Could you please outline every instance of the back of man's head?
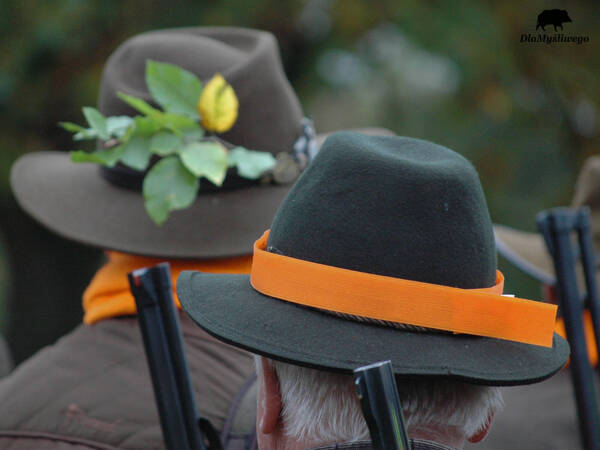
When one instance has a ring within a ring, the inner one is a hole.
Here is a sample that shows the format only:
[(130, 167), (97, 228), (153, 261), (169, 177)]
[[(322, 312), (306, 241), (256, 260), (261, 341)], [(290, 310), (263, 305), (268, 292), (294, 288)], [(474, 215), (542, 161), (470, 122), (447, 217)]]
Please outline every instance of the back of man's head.
[[(284, 439), (287, 447), (295, 443), (302, 443), (314, 446), (337, 442), (369, 441), (369, 433), (357, 395), (353, 377), (349, 375), (327, 372), (257, 357), (257, 370), (262, 388), (259, 402), (269, 403), (265, 395), (271, 399), (278, 394), (281, 398), (278, 428), (268, 433), (277, 439)], [(412, 439), (421, 438), (460, 448), (467, 440), (480, 441), (487, 433), (493, 416), (502, 406), (500, 388), (462, 383), (451, 379), (418, 378), (397, 378), (397, 385), (408, 432)], [(270, 438), (262, 436), (263, 442), (272, 442)], [(266, 386), (272, 381), (277, 381), (277, 386)], [(262, 422), (259, 416), (259, 429), (262, 423), (268, 423), (268, 419)], [(263, 407), (262, 413), (272, 412)], [(280, 392), (272, 393), (273, 387)]]

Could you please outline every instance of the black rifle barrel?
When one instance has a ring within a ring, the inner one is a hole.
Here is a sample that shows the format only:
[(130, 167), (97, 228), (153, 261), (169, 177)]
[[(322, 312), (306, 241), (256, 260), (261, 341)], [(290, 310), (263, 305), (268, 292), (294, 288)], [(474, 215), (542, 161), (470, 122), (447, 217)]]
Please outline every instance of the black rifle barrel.
[[(564, 319), (565, 329), (571, 350), (570, 371), (574, 387), (581, 436), (585, 449), (599, 449), (600, 419), (597, 391), (594, 378), (594, 374), (589, 362), (587, 345), (585, 337), (582, 315), (584, 308), (578, 285), (575, 267), (577, 260), (571, 237), (572, 232), (576, 231), (579, 235), (582, 259), (585, 271), (589, 305), (594, 320), (599, 312), (595, 278), (595, 268), (589, 222), (589, 209), (555, 208), (538, 213), (536, 217), (537, 224), (552, 257), (557, 280), (556, 284), (559, 304)], [(594, 322), (594, 331), (598, 329), (598, 324)]]
[(175, 314), (172, 291), (170, 268), (168, 263), (162, 263), (154, 267), (138, 269), (128, 275), (131, 291), (136, 301), (141, 330), (153, 384), (154, 392), (158, 408), (164, 437), (167, 448), (174, 450), (206, 450), (204, 438), (198, 424), (198, 418), (188, 370), (183, 350), (183, 344), (178, 320)]
[(390, 361), (385, 361), (354, 369), (355, 380), (362, 409), (365, 418), (370, 432), (372, 442), (375, 449), (384, 450), (410, 450), (410, 446), (403, 417), (398, 393)]

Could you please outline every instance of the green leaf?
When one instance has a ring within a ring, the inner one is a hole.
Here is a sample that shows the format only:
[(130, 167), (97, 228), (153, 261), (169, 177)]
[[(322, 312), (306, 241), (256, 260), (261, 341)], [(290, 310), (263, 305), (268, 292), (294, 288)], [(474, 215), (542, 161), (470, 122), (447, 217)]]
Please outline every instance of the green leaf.
[(219, 187), (224, 181), (228, 167), (227, 156), (227, 150), (223, 145), (216, 142), (192, 142), (184, 147), (180, 152), (181, 161), (189, 171), (198, 177), (204, 177)]
[(128, 128), (134, 123), (134, 119), (128, 116), (112, 116), (107, 118), (106, 119), (106, 126), (108, 134), (113, 137), (120, 138), (124, 136)]
[(95, 139), (99, 138), (97, 133), (94, 129), (90, 128), (83, 128), (81, 131), (73, 135), (73, 139), (74, 141), (87, 140)]
[(92, 107), (83, 107), (83, 113), (88, 123), (92, 129), (94, 129), (100, 139), (107, 140), (110, 138), (107, 128), (106, 118), (96, 109)]
[[(112, 117), (105, 118), (105, 129), (108, 135), (113, 137), (120, 138), (124, 136), (129, 126), (133, 123), (133, 119), (127, 116), (116, 116)], [(77, 134), (73, 135), (73, 140), (96, 139), (100, 137), (97, 129), (93, 128), (85, 128), (72, 122), (60, 122), (59, 125), (66, 130)]]
[(198, 100), (202, 92), (203, 85), (201, 81), (192, 73), (172, 64), (164, 63), (148, 60), (146, 64), (146, 83), (150, 92), (157, 103), (162, 106), (165, 111), (186, 115), (193, 118), (199, 118), (196, 106)]
[(151, 136), (159, 131), (163, 126), (161, 122), (157, 120), (155, 116), (151, 117), (146, 117), (138, 116), (134, 118), (135, 130), (135, 134), (145, 136)]
[(110, 167), (115, 165), (121, 156), (124, 150), (123, 145), (115, 147), (99, 150), (93, 152), (79, 151), (74, 151), (70, 152), (71, 160), (77, 163), (95, 163)]
[(183, 137), (186, 142), (198, 141), (204, 138), (205, 132), (203, 131), (205, 130), (200, 127), (195, 127), (197, 128), (190, 128), (182, 130)]
[(258, 179), (266, 172), (274, 168), (276, 164), (275, 156), (268, 152), (262, 152), (249, 150), (242, 147), (236, 147), (229, 152), (228, 159), (228, 166), (236, 166), (239, 176), (250, 179)]
[(95, 139), (98, 137), (96, 131), (91, 128), (86, 128), (74, 123), (68, 122), (59, 122), (59, 126), (60, 126), (67, 131), (74, 133), (73, 138), (74, 141), (84, 140), (91, 139)]
[[(143, 100), (123, 93), (117, 93), (118, 97), (123, 100), (132, 107), (145, 115), (144, 119), (147, 121), (153, 121), (157, 128), (167, 128), (170, 129), (177, 134), (182, 134), (182, 130), (188, 128), (197, 128), (198, 126), (195, 120), (187, 116), (170, 112), (163, 112), (153, 107)], [(157, 129), (154, 132), (159, 130)]]
[(75, 133), (81, 132), (86, 130), (87, 129), (77, 124), (70, 122), (59, 122), (59, 126), (66, 130), (67, 131)]
[(164, 127), (170, 129), (176, 133), (176, 134), (181, 135), (184, 129), (196, 128), (197, 126), (196, 122), (192, 119), (186, 116), (181, 115), (173, 113), (166, 113), (160, 112), (160, 115), (156, 115), (156, 120)]
[(143, 114), (148, 116), (152, 116), (161, 113), (161, 111), (153, 107), (142, 99), (119, 92), (117, 94), (118, 97), (130, 106)]
[(129, 140), (121, 145), (123, 148), (123, 152), (120, 159), (123, 164), (136, 170), (143, 171), (148, 167), (152, 154), (150, 146), (150, 138), (134, 134)]
[(97, 139), (98, 137), (97, 133), (93, 129), (89, 128), (82, 131), (74, 135), (73, 138), (74, 141), (87, 140)]
[(184, 209), (191, 205), (194, 201), (198, 192), (199, 182), (197, 178), (185, 168), (177, 156), (171, 156), (161, 160), (152, 167), (144, 179), (143, 186), (143, 193), (145, 201), (145, 206), (148, 213), (155, 222), (160, 225), (166, 220), (170, 211), (177, 209)]
[(165, 130), (154, 135), (151, 140), (151, 151), (161, 156), (166, 156), (175, 153), (176, 149), (180, 146), (182, 142), (181, 138), (174, 134)]

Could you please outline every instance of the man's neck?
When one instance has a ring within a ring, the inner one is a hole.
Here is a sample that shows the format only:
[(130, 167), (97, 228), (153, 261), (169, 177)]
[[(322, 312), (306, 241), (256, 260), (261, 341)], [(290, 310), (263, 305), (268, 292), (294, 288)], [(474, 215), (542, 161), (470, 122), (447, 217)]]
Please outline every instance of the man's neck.
[(316, 441), (306, 440), (299, 441), (286, 435), (283, 431), (283, 427), (279, 427), (275, 432), (267, 435), (260, 433), (258, 435), (258, 447), (262, 450), (274, 450), (278, 449), (295, 450), (304, 450), (313, 448), (317, 448), (322, 444)]
[[(325, 442), (313, 440), (303, 440), (301, 441), (286, 435), (282, 426), (279, 426), (274, 432), (267, 435), (259, 433), (259, 448), (262, 450), (269, 450), (282, 449), (291, 450), (324, 449), (346, 448), (351, 449), (372, 448), (369, 441), (362, 441), (353, 445), (355, 443), (339, 442)], [(415, 443), (413, 447), (417, 450), (421, 449), (444, 450), (462, 450), (466, 441), (462, 434), (452, 427), (446, 427), (440, 430), (430, 427), (416, 427), (412, 426), (407, 430), (411, 441)]]
[[(363, 441), (350, 443), (344, 442), (338, 442), (326, 443), (306, 440), (300, 441), (289, 437), (282, 433), (276, 433), (276, 435), (262, 436), (263, 439), (259, 443), (259, 449), (274, 449), (299, 450), (313, 449), (313, 450), (354, 449), (359, 450), (372, 448), (370, 441)], [(439, 433), (423, 430), (414, 430), (411, 434), (411, 447), (415, 450), (460, 450), (464, 447), (465, 439), (455, 437), (453, 432), (448, 435), (442, 435)]]
[(437, 443), (450, 448), (458, 450), (463, 449), (466, 441), (462, 434), (455, 429), (449, 427), (442, 430), (437, 430), (429, 427), (425, 428), (411, 427), (409, 433), (411, 439), (428, 441)]

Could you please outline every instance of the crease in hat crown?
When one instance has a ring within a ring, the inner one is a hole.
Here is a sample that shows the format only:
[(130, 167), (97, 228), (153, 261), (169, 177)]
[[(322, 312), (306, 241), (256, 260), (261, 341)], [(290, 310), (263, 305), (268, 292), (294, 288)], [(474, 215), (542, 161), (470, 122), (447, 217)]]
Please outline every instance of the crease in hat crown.
[(103, 72), (97, 108), (105, 115), (132, 115), (136, 113), (116, 96), (117, 91), (135, 95), (147, 101), (152, 100), (146, 87), (143, 75), (147, 58), (175, 64), (195, 74), (201, 79), (207, 79), (218, 72), (232, 85), (240, 101), (239, 115), (234, 127), (223, 135), (223, 139), (233, 144), (277, 153), (292, 147), (300, 133), (303, 114), (297, 98), (284, 74), (276, 41), (273, 35), (267, 32), (240, 28), (187, 28), (153, 31), (136, 36), (123, 43), (108, 59)]

